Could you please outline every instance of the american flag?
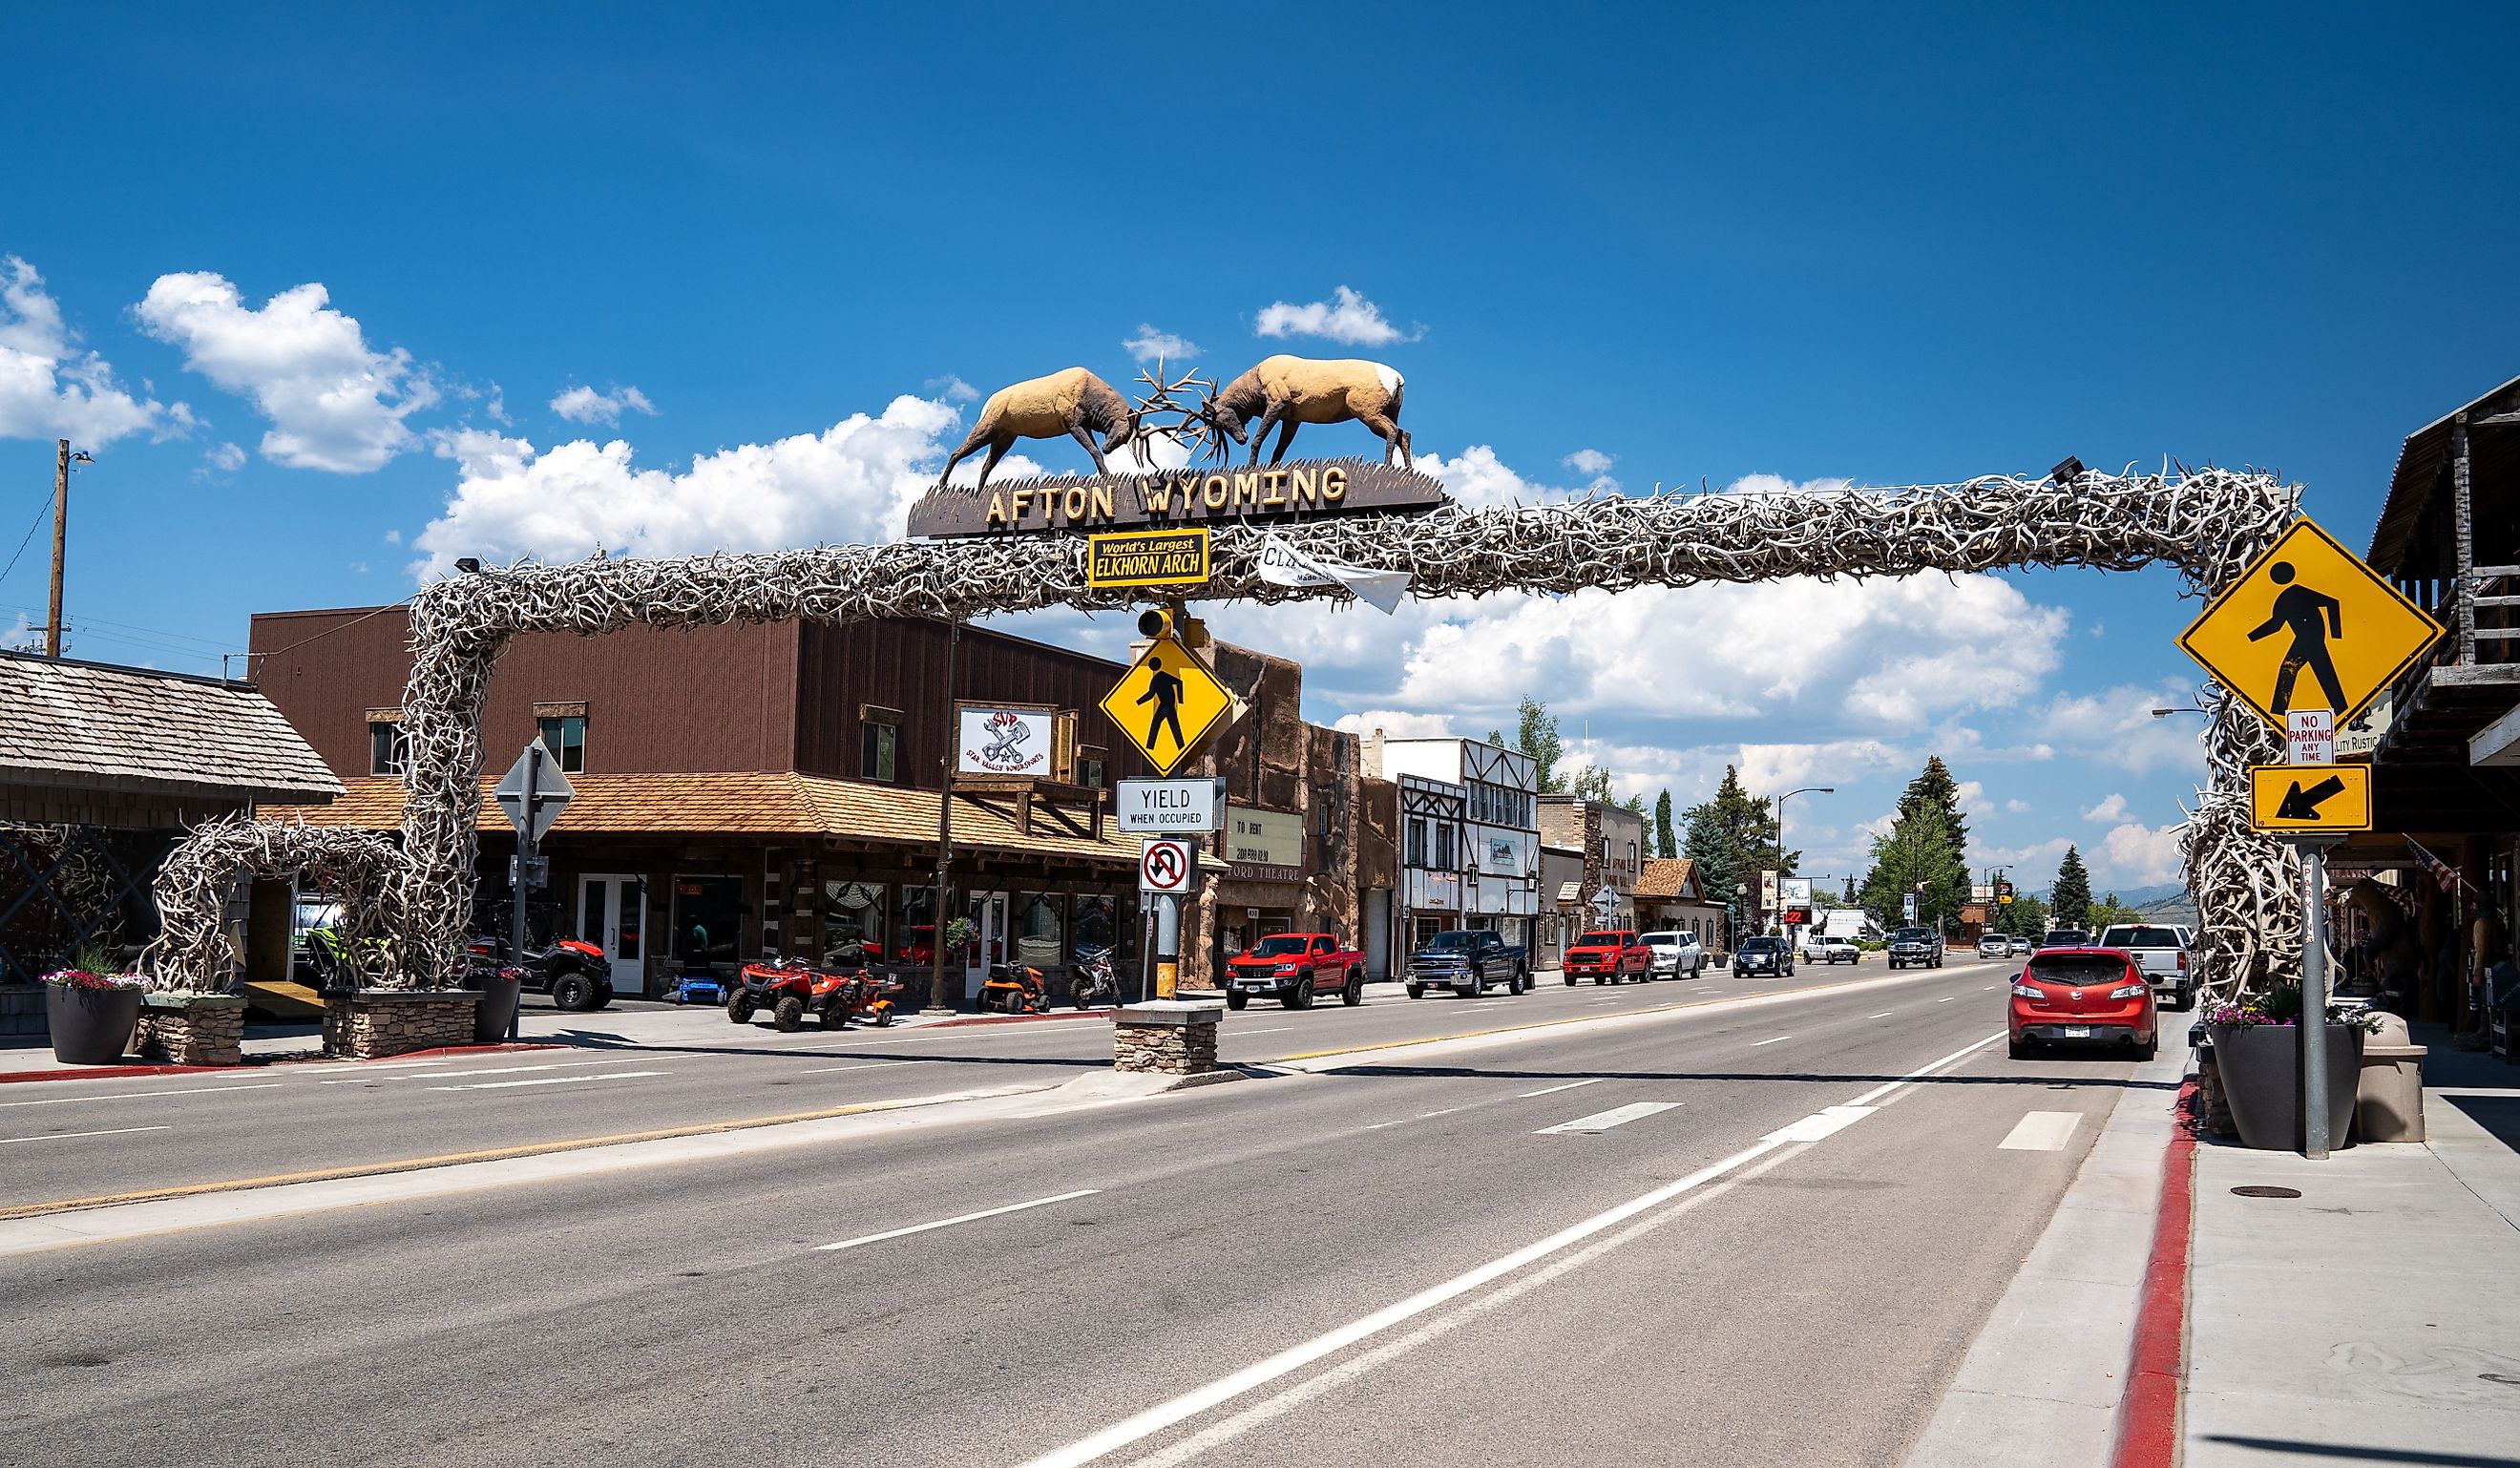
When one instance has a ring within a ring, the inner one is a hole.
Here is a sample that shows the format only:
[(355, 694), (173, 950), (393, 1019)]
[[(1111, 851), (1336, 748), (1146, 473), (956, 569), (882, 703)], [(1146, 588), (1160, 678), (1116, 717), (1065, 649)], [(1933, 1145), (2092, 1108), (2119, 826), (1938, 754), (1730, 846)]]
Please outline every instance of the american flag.
[(2446, 894), (2454, 892), (2462, 881), (2455, 869), (2438, 858), (2410, 836), (2406, 838), (2409, 848)]

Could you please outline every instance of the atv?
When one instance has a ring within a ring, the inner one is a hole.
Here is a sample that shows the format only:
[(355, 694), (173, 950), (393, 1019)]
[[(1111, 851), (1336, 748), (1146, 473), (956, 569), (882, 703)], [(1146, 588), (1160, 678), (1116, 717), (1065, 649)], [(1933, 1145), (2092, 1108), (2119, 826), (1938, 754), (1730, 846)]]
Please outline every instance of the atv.
[(783, 1032), (798, 1031), (810, 1012), (824, 1029), (838, 1029), (861, 1015), (879, 1028), (892, 1023), (901, 987), (898, 981), (879, 979), (867, 970), (833, 971), (819, 969), (800, 958), (782, 958), (774, 955), (742, 967), (738, 984), (730, 991), (726, 1007), (730, 1023), (747, 1024), (758, 1009), (770, 1008), (776, 1028)]

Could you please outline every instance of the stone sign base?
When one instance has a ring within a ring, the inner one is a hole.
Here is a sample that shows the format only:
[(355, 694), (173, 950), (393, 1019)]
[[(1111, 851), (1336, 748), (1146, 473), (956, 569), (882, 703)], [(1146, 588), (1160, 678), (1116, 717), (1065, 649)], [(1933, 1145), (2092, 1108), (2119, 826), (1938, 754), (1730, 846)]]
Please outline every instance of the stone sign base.
[(242, 1042), (247, 1002), (242, 995), (156, 992), (145, 994), (131, 1047), (142, 1057), (182, 1065), (208, 1066), (235, 1066), (243, 1063)]
[(1218, 1032), (1225, 1011), (1222, 1004), (1175, 1000), (1154, 1001), (1119, 1008), (1114, 1015), (1115, 1068), (1120, 1071), (1198, 1076), (1216, 1071)]
[(474, 1013), (482, 995), (476, 990), (325, 990), (324, 1052), (329, 1056), (360, 1059), (381, 1058), (414, 1051), (473, 1044)]

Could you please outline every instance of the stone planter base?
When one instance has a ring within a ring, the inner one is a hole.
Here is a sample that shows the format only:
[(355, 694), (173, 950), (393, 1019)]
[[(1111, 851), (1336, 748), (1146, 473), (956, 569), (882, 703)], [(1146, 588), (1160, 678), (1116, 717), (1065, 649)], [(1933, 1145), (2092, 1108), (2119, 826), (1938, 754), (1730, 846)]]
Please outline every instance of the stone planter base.
[(134, 1037), (134, 1048), (141, 1056), (182, 1065), (230, 1066), (243, 1064), (242, 1041), (247, 1001), (240, 995), (155, 992), (145, 995)]
[(476, 990), (325, 990), (324, 1052), (329, 1056), (359, 1059), (381, 1058), (414, 1051), (473, 1044), (474, 1013), (482, 995)]
[(1216, 1071), (1218, 1034), (1224, 1012), (1223, 1004), (1173, 1000), (1121, 1007), (1114, 1015), (1115, 1066), (1118, 1071), (1198, 1076)]

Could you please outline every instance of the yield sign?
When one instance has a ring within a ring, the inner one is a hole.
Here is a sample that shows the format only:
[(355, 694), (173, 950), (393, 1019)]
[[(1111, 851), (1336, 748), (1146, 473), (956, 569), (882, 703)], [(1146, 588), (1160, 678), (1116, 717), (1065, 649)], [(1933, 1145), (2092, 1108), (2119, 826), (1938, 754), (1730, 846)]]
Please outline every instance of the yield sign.
[(2297, 521), (2178, 638), (2179, 645), (2278, 731), (2285, 730), (2287, 712), (2307, 708), (2329, 710), (2337, 727), (2349, 722), (2429, 649), (2444, 628), (2311, 520)]
[(1232, 710), (1232, 694), (1177, 638), (1168, 634), (1154, 639), (1100, 704), (1123, 737), (1132, 742), (1158, 773), (1168, 775), (1226, 721)]
[(573, 790), (545, 746), (538, 739), (527, 746), (498, 784), (493, 794), (525, 844), (539, 843), (573, 798)]

